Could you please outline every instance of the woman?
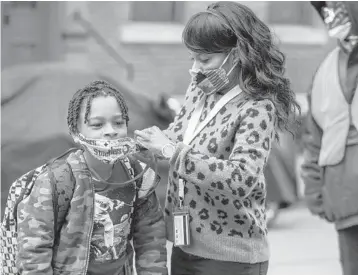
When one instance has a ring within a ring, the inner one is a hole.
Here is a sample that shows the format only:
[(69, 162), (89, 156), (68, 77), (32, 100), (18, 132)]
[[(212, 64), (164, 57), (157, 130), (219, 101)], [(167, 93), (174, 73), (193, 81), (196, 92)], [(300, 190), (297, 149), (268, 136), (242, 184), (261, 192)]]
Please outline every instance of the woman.
[(183, 32), (183, 39), (193, 61), (193, 66), (191, 70), (192, 80), (185, 97), (185, 102), (181, 111), (166, 131), (162, 132), (155, 126), (135, 133), (138, 141), (158, 156), (168, 159), (170, 164), (168, 189), (165, 212), (168, 240), (175, 242), (172, 254), (171, 274), (235, 274), (267, 274), (269, 255), (265, 210), (266, 190), (264, 172), (272, 141), (277, 137), (277, 129), (288, 129), (289, 118), (299, 107), (290, 88), (288, 79), (284, 77), (284, 56), (273, 43), (273, 39), (269, 29), (250, 9), (236, 2), (218, 2), (210, 5), (206, 11), (195, 14), (188, 22)]

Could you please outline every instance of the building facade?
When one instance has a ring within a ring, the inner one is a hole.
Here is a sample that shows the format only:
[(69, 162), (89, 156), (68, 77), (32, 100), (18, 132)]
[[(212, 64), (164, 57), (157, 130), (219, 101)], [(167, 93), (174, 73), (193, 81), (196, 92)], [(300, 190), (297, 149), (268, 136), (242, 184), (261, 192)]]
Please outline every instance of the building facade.
[[(20, 2), (3, 2), (1, 3), (2, 11), (2, 69), (13, 65), (30, 62), (65, 60), (76, 60), (76, 62), (86, 62), (97, 69), (111, 73), (120, 78), (126, 78), (128, 65), (133, 69), (133, 85), (138, 91), (151, 97), (162, 93), (183, 94), (189, 82), (188, 71), (191, 65), (187, 51), (181, 42), (181, 33), (187, 20), (196, 12), (205, 10), (212, 1), (112, 1), (104, 2), (100, 1)], [(308, 2), (296, 1), (252, 1), (242, 2), (248, 6), (265, 22), (273, 29), (287, 58), (287, 73), (291, 77), (295, 91), (304, 92), (315, 69), (327, 50), (328, 41), (320, 19)], [(90, 24), (90, 30), (82, 27), (73, 17), (74, 11), (78, 11), (83, 19)], [(116, 52), (115, 59), (107, 48), (112, 47)], [(105, 41), (100, 43), (96, 34), (100, 35)]]

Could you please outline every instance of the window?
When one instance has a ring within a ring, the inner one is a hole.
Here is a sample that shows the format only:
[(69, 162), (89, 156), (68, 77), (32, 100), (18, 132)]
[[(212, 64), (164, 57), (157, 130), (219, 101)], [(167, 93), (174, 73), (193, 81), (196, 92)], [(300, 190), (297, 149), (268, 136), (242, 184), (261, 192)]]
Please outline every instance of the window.
[(184, 3), (177, 1), (132, 1), (131, 4), (131, 20), (138, 22), (181, 22), (182, 18)]
[(1, 4), (1, 11), (2, 23), (2, 27), (7, 26), (10, 24), (10, 10), (9, 3), (7, 2), (2, 1)]

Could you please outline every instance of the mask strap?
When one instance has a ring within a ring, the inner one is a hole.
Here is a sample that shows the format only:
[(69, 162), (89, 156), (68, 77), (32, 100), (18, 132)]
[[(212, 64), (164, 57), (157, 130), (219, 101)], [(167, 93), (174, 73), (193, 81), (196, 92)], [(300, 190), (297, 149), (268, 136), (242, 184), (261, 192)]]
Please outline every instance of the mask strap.
[(223, 65), (227, 62), (228, 59), (231, 54), (232, 50), (230, 50), (229, 54), (228, 54), (219, 68), (220, 69), (221, 69)]
[(237, 64), (238, 63), (234, 64), (230, 70), (227, 74), (229, 76), (236, 66)]
[[(222, 64), (219, 68), (219, 69), (222, 68), (222, 67), (226, 62), (234, 49), (235, 48), (231, 49), (229, 53), (225, 59)], [(238, 63), (234, 64), (227, 74), (228, 77), (232, 72), (236, 66), (237, 64)]]
[[(146, 165), (146, 167), (135, 177), (129, 180), (118, 184), (120, 186), (125, 185), (132, 182), (136, 181), (144, 175), (144, 172), (145, 174), (150, 167), (148, 166), (150, 165)], [(154, 170), (157, 171), (157, 168)]]
[[(150, 167), (147, 163), (145, 167), (136, 177), (135, 177), (129, 180), (118, 184), (119, 185), (126, 185), (129, 183), (136, 181), (141, 178), (142, 178), (145, 173), (147, 172)], [(151, 153), (151, 158), (153, 161), (155, 165), (154, 170), (154, 174), (157, 175), (158, 175), (158, 165), (157, 160), (153, 153)], [(142, 191), (146, 191), (151, 189), (151, 188), (155, 189), (156, 187), (155, 185), (155, 188), (151, 187), (147, 188), (148, 189), (138, 188)], [(158, 181), (157, 186), (159, 183)]]

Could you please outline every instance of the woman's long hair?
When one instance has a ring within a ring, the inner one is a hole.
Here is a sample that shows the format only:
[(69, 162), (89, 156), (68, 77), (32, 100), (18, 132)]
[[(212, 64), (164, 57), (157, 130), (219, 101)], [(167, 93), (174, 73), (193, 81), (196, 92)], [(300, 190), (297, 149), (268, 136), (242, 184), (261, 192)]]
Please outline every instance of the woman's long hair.
[(244, 92), (254, 99), (269, 99), (274, 103), (278, 120), (277, 125), (281, 130), (285, 129), (289, 131), (292, 125), (291, 122), (296, 116), (296, 111), (300, 112), (300, 105), (296, 102), (294, 93), (290, 87), (290, 83), (289, 79), (285, 77), (285, 56), (278, 48), (273, 41), (273, 37), (269, 28), (247, 7), (236, 2), (232, 2), (220, 1), (209, 6), (207, 11), (198, 13), (192, 16), (188, 22), (183, 32), (183, 42), (189, 50), (199, 53), (214, 53), (229, 52), (232, 48), (237, 48), (239, 73), (238, 77), (240, 86)]

